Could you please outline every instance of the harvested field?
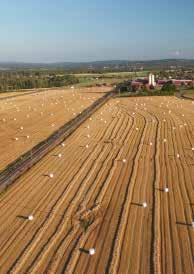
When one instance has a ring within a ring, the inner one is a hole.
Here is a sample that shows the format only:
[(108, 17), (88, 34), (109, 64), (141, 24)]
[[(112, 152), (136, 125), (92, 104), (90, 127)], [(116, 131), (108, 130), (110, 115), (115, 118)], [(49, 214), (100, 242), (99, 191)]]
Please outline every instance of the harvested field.
[[(122, 274), (161, 273), (165, 274), (184, 273), (193, 274), (194, 230), (192, 223), (194, 205), (193, 182), (194, 153), (192, 149), (194, 145), (194, 108), (192, 101), (182, 100), (172, 97), (132, 98), (112, 99), (81, 126), (64, 142), (64, 146), (59, 145), (36, 165), (18, 179), (2, 196), (0, 200), (0, 273), (63, 273), (88, 274), (99, 273)], [(90, 248), (95, 248), (95, 254), (89, 255)], [(28, 220), (29, 215), (33, 215), (33, 220)]]
[(93, 101), (102, 96), (109, 89), (105, 87), (106, 88), (99, 88), (64, 90), (50, 90), (33, 94), (24, 94), (21, 96), (16, 95), (16, 97), (3, 100), (0, 101), (0, 170), (4, 168), (11, 162), (28, 150), (47, 137), (61, 126), (76, 116), (86, 108), (91, 105)]

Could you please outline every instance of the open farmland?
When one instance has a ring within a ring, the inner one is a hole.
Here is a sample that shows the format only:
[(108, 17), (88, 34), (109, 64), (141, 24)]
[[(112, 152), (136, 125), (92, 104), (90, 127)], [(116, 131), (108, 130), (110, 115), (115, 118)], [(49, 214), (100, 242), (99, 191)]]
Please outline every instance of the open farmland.
[[(49, 273), (88, 274), (99, 273), (121, 274), (130, 273), (134, 274), (147, 273), (181, 273), (193, 274), (194, 238), (194, 229), (191, 225), (194, 205), (193, 182), (194, 153), (192, 149), (194, 145), (194, 106), (193, 102), (172, 97), (132, 98), (112, 99), (85, 122), (67, 139), (16, 181), (0, 199), (0, 273)], [(63, 122), (59, 118), (64, 111), (64, 105), (61, 101), (61, 111), (59, 116), (55, 116), (46, 123), (48, 116), (44, 122), (38, 126), (48, 133), (46, 127), (52, 123)], [(38, 97), (31, 97), (38, 103), (36, 107), (40, 112), (43, 94)], [(48, 113), (54, 110), (54, 103), (51, 98)], [(33, 119), (34, 123), (40, 123), (38, 112)], [(89, 248), (94, 248), (96, 253), (92, 256), (88, 254)], [(28, 220), (29, 215), (33, 215), (33, 220)], [(39, 130), (35, 127), (34, 131)], [(28, 109), (26, 105), (26, 114)]]
[(144, 77), (148, 75), (148, 71), (140, 71), (136, 72), (111, 72), (97, 73), (87, 73), (73, 74), (78, 80), (79, 78), (79, 84), (76, 85), (82, 87), (86, 86), (90, 86), (93, 85), (106, 83), (108, 85), (114, 85), (121, 82), (138, 77)]
[(15, 95), (16, 97), (0, 100), (0, 170), (28, 150), (47, 137), (61, 126), (76, 116), (85, 109), (92, 104), (93, 101), (102, 96), (102, 95), (111, 88), (95, 88), (85, 89), (46, 90), (42, 92), (31, 94), (18, 94), (19, 96)]

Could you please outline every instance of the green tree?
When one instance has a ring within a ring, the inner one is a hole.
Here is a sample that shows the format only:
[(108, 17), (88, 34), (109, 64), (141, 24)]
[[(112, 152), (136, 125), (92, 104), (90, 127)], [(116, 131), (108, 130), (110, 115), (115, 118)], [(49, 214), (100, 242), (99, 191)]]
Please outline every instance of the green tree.
[(172, 82), (173, 81), (168, 81), (168, 82), (164, 84), (161, 90), (163, 92), (173, 93), (177, 90), (176, 87)]

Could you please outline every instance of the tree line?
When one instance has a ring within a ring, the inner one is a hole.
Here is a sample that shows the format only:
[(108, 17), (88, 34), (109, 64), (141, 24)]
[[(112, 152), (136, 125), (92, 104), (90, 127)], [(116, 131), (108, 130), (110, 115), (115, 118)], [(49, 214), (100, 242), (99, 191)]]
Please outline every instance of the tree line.
[(33, 72), (25, 71), (0, 71), (0, 92), (11, 91), (23, 89), (43, 88), (60, 87), (75, 84), (79, 82), (79, 80), (73, 75), (68, 74), (64, 74), (61, 72), (51, 72), (31, 71)]

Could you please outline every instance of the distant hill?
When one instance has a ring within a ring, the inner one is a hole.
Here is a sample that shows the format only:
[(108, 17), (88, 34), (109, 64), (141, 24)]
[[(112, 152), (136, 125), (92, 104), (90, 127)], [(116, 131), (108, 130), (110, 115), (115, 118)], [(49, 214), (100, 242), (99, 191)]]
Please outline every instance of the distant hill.
[(184, 59), (165, 59), (161, 60), (157, 60), (139, 61), (117, 60), (96, 61), (92, 62), (67, 62), (45, 63), (36, 63), (4, 62), (0, 62), (0, 70), (23, 69), (65, 69), (69, 70), (78, 69), (101, 69), (106, 70), (111, 69), (115, 70), (130, 69), (146, 69), (150, 70), (155, 69), (160, 69), (185, 68), (194, 68), (194, 60)]

